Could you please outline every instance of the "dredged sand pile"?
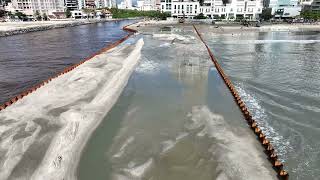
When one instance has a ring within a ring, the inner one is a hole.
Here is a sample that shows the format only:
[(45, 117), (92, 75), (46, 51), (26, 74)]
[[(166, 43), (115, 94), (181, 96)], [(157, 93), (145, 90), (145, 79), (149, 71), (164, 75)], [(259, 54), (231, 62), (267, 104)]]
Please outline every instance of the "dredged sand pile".
[(0, 147), (0, 179), (75, 179), (75, 172), (81, 151), (90, 135), (117, 100), (118, 96), (120, 95), (140, 57), (140, 52), (144, 43), (141, 38), (132, 44), (125, 43), (115, 48), (110, 51), (96, 56), (90, 61), (88, 61), (74, 70), (66, 74), (55, 79), (48, 84), (14, 104), (8, 108), (0, 112), (0, 132), (1, 136)]

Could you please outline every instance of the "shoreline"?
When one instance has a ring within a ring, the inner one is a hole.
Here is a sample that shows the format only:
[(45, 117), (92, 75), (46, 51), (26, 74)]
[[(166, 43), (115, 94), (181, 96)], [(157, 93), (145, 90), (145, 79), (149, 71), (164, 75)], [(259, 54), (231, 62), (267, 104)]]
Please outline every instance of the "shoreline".
[(190, 25), (196, 25), (201, 28), (203, 26), (210, 29), (211, 32), (216, 33), (234, 33), (234, 32), (238, 33), (243, 32), (243, 33), (250, 32), (284, 32), (289, 32), (310, 31), (320, 31), (320, 24), (266, 24), (262, 24), (261, 27), (246, 27), (242, 25), (238, 24), (221, 23), (219, 22), (213, 25), (211, 24), (205, 23), (200, 21), (188, 22), (180, 24), (177, 20), (171, 21), (156, 21), (150, 20), (148, 21), (141, 21), (133, 26), (129, 26), (135, 30), (139, 30), (141, 28), (149, 26), (158, 26), (159, 28), (164, 27), (177, 26)]
[(93, 19), (77, 20), (73, 20), (53, 21), (49, 21), (29, 22), (10, 22), (0, 23), (0, 37), (4, 37), (9, 36), (23, 34), (31, 32), (44, 31), (54, 29), (70, 27), (78, 26), (97, 23), (105, 22), (109, 22), (125, 20), (136, 19), (137, 18), (126, 18), (122, 19)]

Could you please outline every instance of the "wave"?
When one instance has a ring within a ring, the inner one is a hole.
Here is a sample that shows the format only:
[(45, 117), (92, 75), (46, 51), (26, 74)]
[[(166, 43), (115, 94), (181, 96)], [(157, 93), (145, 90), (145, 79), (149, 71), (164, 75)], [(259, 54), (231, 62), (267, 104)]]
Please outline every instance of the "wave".
[(272, 176), (269, 169), (265, 168), (265, 162), (262, 158), (260, 153), (255, 144), (255, 139), (244, 135), (240, 136), (234, 133), (231, 127), (229, 127), (227, 123), (221, 115), (215, 114), (210, 111), (206, 106), (194, 106), (192, 112), (192, 123), (187, 127), (190, 129), (200, 129), (196, 136), (202, 137), (207, 136), (214, 139), (215, 144), (214, 142), (209, 150), (217, 160), (218, 163), (215, 171), (218, 173), (217, 179), (273, 179), (276, 178)]
[(264, 108), (260, 105), (258, 100), (252, 95), (245, 90), (245, 88), (243, 88), (241, 84), (236, 84), (235, 86), (239, 94), (252, 113), (253, 117), (257, 122), (259, 126), (262, 131), (274, 146), (279, 156), (279, 160), (284, 161), (284, 157), (285, 158), (288, 151), (288, 150), (292, 148), (289, 141), (275, 131), (273, 127), (268, 123), (268, 118), (267, 113), (266, 113)]

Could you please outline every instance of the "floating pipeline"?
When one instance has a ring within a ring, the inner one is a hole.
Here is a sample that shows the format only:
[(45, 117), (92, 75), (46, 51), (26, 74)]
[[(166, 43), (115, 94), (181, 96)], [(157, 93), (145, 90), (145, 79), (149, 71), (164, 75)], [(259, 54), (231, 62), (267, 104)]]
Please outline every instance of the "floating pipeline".
[(31, 93), (36, 91), (38, 89), (51, 81), (56, 78), (69, 72), (73, 70), (82, 64), (90, 60), (94, 57), (108, 51), (109, 50), (117, 46), (126, 40), (135, 33), (138, 31), (129, 28), (127, 27), (134, 24), (138, 22), (136, 22), (131, 24), (130, 24), (123, 27), (122, 29), (128, 32), (129, 32), (129, 34), (117, 41), (101, 49), (95, 53), (83, 60), (78, 63), (71, 66), (65, 68), (64, 70), (60, 72), (32, 87), (16, 96), (12, 98), (8, 101), (2, 104), (2, 106), (0, 103), (0, 111), (4, 110), (5, 109), (23, 98)]
[(261, 144), (265, 149), (265, 153), (268, 155), (269, 159), (270, 163), (271, 162), (274, 169), (277, 173), (278, 174), (278, 178), (281, 179), (288, 180), (289, 178), (289, 174), (283, 168), (284, 164), (283, 163), (279, 161), (278, 156), (275, 151), (275, 150), (270, 142), (263, 133), (259, 127), (257, 123), (252, 117), (251, 113), (250, 112), (236, 90), (232, 83), (228, 77), (224, 72), (220, 65), (214, 56), (212, 52), (204, 40), (202, 36), (194, 24), (193, 26), (197, 34), (202, 42), (205, 46), (208, 52), (211, 59), (222, 78), (225, 83), (229, 89), (233, 96), (235, 101), (240, 109), (245, 119), (249, 125), (250, 127), (256, 135)]

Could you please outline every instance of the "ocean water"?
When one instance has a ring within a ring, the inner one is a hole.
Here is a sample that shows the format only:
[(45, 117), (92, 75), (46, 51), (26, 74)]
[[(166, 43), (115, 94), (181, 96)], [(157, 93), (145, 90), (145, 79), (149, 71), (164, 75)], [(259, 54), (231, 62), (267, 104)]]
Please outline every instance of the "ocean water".
[[(261, 147), (248, 127), (233, 99), (211, 62), (206, 50), (195, 34), (191, 26), (179, 26), (173, 27), (143, 27), (144, 33), (134, 38), (143, 38), (145, 43), (142, 49), (140, 63), (136, 68), (121, 96), (115, 105), (92, 135), (82, 153), (77, 173), (78, 179), (157, 179), (161, 180), (194, 179), (204, 180), (209, 179), (275, 179), (275, 174), (265, 156)], [(290, 174), (290, 179), (317, 179), (320, 175), (320, 154), (319, 147), (320, 123), (318, 119), (320, 110), (320, 66), (319, 57), (320, 37), (318, 32), (288, 32), (212, 33), (208, 27), (200, 27), (200, 30), (225, 71), (229, 76), (261, 127), (276, 147)], [(0, 100), (2, 102), (69, 65), (75, 63), (127, 33), (120, 28), (128, 22), (124, 21), (81, 26), (0, 38), (0, 89), (2, 93)], [(29, 126), (21, 125), (10, 119), (0, 121), (3, 130), (15, 124), (1, 139), (0, 159), (4, 159), (5, 155), (4, 147), (24, 151), (25, 147), (16, 148), (9, 143), (17, 140), (30, 136), (21, 129), (30, 130)], [(50, 141), (44, 140), (37, 150), (30, 149), (31, 155), (27, 154), (12, 176), (23, 177), (30, 162), (27, 158), (40, 160), (35, 151), (40, 150), (43, 154)], [(42, 121), (38, 119), (35, 121), (45, 128), (40, 132), (50, 136), (60, 128), (51, 121)], [(37, 164), (33, 162), (32, 168), (36, 168)]]
[(105, 46), (119, 39), (128, 33), (121, 29), (125, 25), (134, 22), (131, 20), (125, 21), (117, 21), (93, 24), (42, 31), (0, 38), (0, 104), (1, 104), (25, 90), (50, 77), (61, 71), (66, 67), (79, 62)]
[(247, 33), (243, 32), (227, 33), (221, 33), (217, 34), (207, 29), (200, 27), (205, 39), (225, 71), (229, 76), (247, 105), (271, 141), (276, 147), (281, 159), (286, 162), (286, 168), (290, 173), (290, 179), (318, 179), (320, 175), (320, 141), (318, 140), (320, 136), (320, 66), (320, 32), (255, 32)]
[(137, 67), (118, 101), (90, 138), (82, 154), (79, 165), (77, 175), (79, 180), (92, 179), (116, 180), (127, 179), (177, 180), (182, 179), (186, 180), (233, 179), (275, 179), (275, 173), (262, 150), (261, 146), (247, 126), (225, 85), (219, 76), (209, 57), (205, 48), (194, 32), (192, 26), (181, 26), (172, 28), (144, 27), (142, 36), (145, 43), (141, 53), (140, 63)]

